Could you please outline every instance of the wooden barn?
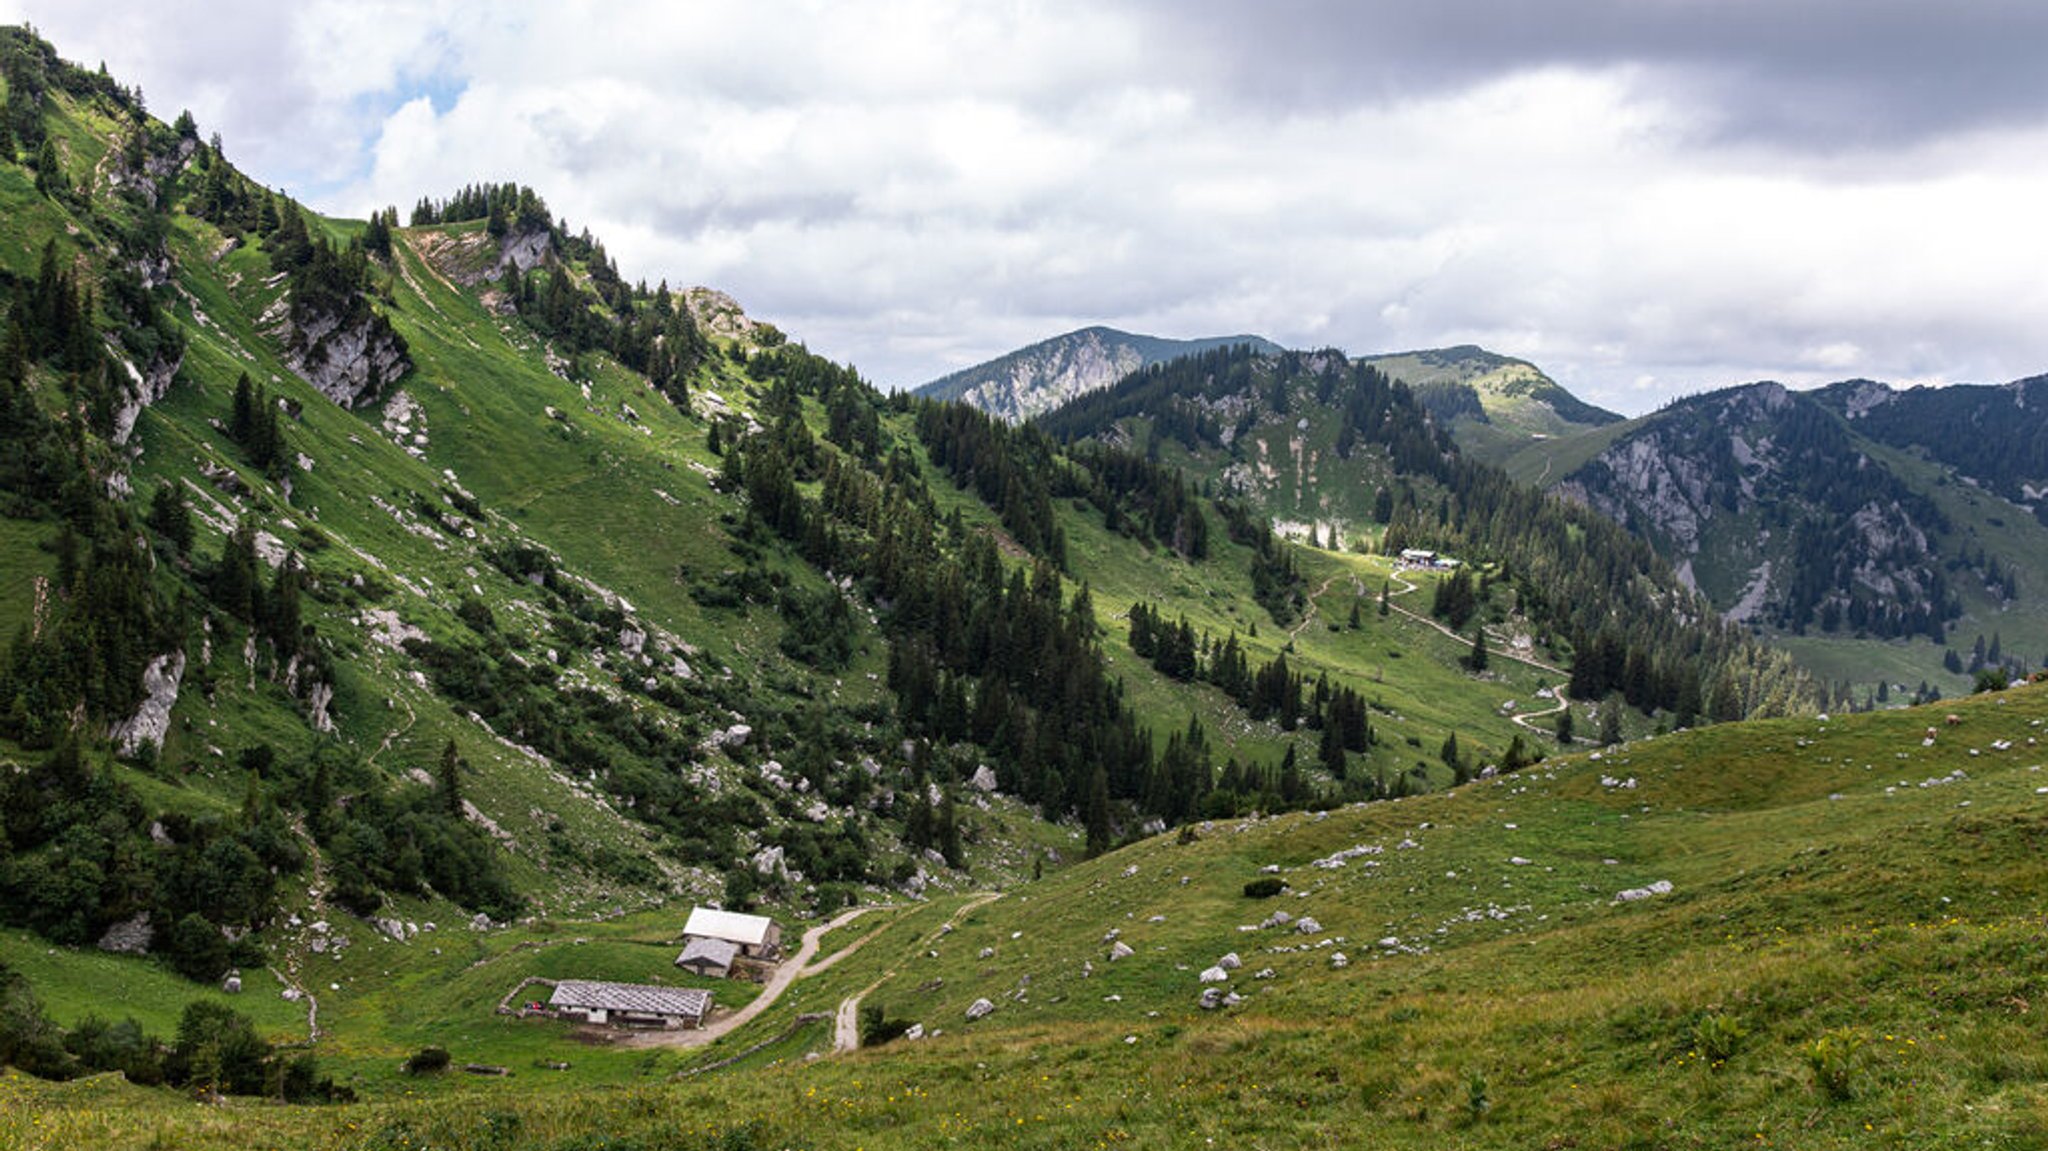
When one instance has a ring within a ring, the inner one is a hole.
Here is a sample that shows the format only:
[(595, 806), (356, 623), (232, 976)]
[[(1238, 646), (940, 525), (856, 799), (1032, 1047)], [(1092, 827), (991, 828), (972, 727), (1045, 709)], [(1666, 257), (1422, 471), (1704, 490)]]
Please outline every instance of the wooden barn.
[(564, 979), (557, 984), (548, 1004), (559, 1015), (607, 1026), (668, 1029), (693, 1029), (701, 1026), (711, 1007), (712, 993), (704, 990), (671, 988), (647, 985)]
[(700, 940), (718, 940), (733, 944), (741, 958), (772, 960), (780, 957), (781, 929), (771, 918), (696, 906), (691, 912), (682, 931), (686, 942)]

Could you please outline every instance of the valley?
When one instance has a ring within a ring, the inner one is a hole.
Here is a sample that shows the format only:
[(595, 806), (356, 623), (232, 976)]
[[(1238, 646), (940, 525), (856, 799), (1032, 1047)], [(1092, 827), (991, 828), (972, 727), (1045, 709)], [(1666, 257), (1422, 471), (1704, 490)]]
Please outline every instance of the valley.
[[(1181, 1146), (2034, 1146), (2048, 1131), (2048, 1064), (2036, 1057), (2048, 687), (2028, 680), (2048, 639), (2029, 383), (1941, 398), (1850, 384), (1811, 394), (1754, 384), (1627, 420), (1578, 400), (1534, 365), (1469, 346), (1360, 357), (1239, 336), (1177, 341), (1090, 327), (910, 392), (885, 393), (715, 289), (629, 281), (599, 239), (520, 184), (474, 184), (355, 220), (320, 215), (244, 173), (189, 115), (158, 120), (121, 80), (68, 63), (25, 25), (0, 37), (0, 1095), (0, 1147), (551, 1149)], [(703, 1030), (632, 1031), (517, 1009), (564, 979), (710, 992)], [(790, 947), (764, 985), (680, 968), (685, 918), (698, 906), (772, 915)], [(1982, 427), (2010, 402), (1981, 463), (1925, 431)]]

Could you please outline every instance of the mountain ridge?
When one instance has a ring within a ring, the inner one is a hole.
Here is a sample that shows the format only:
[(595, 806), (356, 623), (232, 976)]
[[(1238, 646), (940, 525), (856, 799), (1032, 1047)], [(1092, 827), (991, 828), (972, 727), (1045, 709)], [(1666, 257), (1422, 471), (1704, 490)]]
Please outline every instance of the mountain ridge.
[(1134, 334), (1098, 324), (1052, 337), (936, 379), (913, 389), (914, 394), (933, 399), (958, 399), (1014, 424), (1044, 413), (1079, 395), (1098, 390), (1143, 367), (1221, 347), (1245, 344), (1274, 352), (1279, 348), (1261, 336), (1245, 335), (1180, 339)]

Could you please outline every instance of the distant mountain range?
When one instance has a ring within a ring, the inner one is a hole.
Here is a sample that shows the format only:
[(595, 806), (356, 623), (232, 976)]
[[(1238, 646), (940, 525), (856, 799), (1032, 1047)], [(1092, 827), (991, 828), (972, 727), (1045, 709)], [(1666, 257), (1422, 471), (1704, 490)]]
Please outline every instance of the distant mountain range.
[[(1889, 644), (1888, 654), (1914, 653), (1899, 676), (1933, 670), (1945, 647), (1971, 649), (1982, 635), (2002, 640), (2010, 671), (2030, 670), (2048, 644), (2047, 597), (2035, 581), (2048, 555), (2048, 376), (2002, 385), (1899, 389), (1857, 379), (1802, 393), (1765, 381), (1680, 400), (1648, 416), (1553, 439), (1528, 441), (1502, 458), (1512, 474), (1579, 499), (1648, 539), (1729, 618), (1775, 629), (1792, 642), (1926, 638), (1940, 647)], [(1848, 659), (1834, 669), (1843, 678), (1868, 675), (1867, 664)]]
[(1125, 332), (1096, 325), (1057, 336), (934, 380), (916, 389), (918, 395), (936, 399), (960, 400), (1009, 422), (1021, 422), (1051, 410), (1077, 396), (1106, 388), (1132, 371), (1222, 347), (1247, 344), (1261, 352), (1278, 353), (1280, 346), (1253, 334), (1178, 340)]

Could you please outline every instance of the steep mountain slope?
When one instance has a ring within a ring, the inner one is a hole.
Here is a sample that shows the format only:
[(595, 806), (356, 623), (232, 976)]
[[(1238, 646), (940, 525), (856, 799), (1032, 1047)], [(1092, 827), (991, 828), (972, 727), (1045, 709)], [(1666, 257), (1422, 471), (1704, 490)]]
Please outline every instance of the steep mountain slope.
[[(1583, 501), (1653, 542), (1728, 617), (1772, 629), (1826, 676), (1865, 684), (1930, 682), (1946, 691), (1960, 690), (1983, 663), (2006, 663), (2014, 674), (2038, 667), (2036, 651), (2048, 644), (2040, 604), (2024, 575), (2048, 557), (2048, 535), (2038, 518), (2040, 415), (2027, 401), (2048, 402), (2048, 389), (2027, 381), (1998, 388), (1893, 389), (1868, 381), (1850, 381), (1805, 394), (1765, 382), (1684, 399), (1641, 419), (1523, 448), (1510, 458), (1510, 470)], [(1986, 637), (2001, 640), (2003, 656), (1957, 666), (1947, 653)]]
[(1439, 425), (1448, 428), (1462, 449), (1475, 458), (1499, 464), (1527, 442), (1569, 436), (1620, 422), (1623, 417), (1578, 399), (1531, 363), (1499, 355), (1469, 344), (1450, 348), (1363, 356), (1360, 361), (1408, 384)]
[(916, 389), (916, 394), (934, 399), (962, 401), (1012, 423), (1028, 420), (1079, 395), (1105, 388), (1124, 376), (1143, 367), (1223, 347), (1245, 344), (1269, 353), (1280, 349), (1261, 337), (1247, 335), (1193, 339), (1170, 339), (1136, 334), (1095, 326), (1058, 336), (940, 378)]
[[(1649, 549), (1600, 516), (1514, 483), (1499, 469), (1466, 459), (1405, 385), (1334, 350), (1266, 356), (1238, 347), (1146, 369), (1105, 391), (1084, 396), (1034, 423), (1062, 441), (1096, 444), (1176, 466), (1280, 533), (1318, 546), (1395, 555), (1411, 548), (1442, 551), (1483, 573), (1475, 598), (1453, 591), (1432, 607), (1461, 631), (1470, 623), (1474, 604), (1500, 589), (1484, 610), (1520, 643), (1534, 643), (1573, 669), (1572, 695), (1589, 699), (1617, 689), (1640, 708), (1671, 711), (1679, 723), (1801, 708), (1805, 691), (1774, 659), (1722, 627)], [(1452, 586), (1470, 589), (1471, 572)]]
[(1814, 393), (1817, 400), (1847, 419), (1856, 432), (1876, 442), (1904, 449), (1916, 449), (1953, 469), (1955, 473), (2048, 522), (2048, 376), (2038, 376), (1998, 386), (1964, 385), (1898, 390), (1870, 380), (1840, 382)]
[(55, 964), (81, 984), (102, 940), (200, 981), (268, 966), (297, 993), (315, 990), (307, 971), (347, 947), (411, 950), (417, 923), (601, 917), (710, 899), (801, 914), (1007, 879), (1187, 819), (1405, 795), (1541, 753), (1530, 714), (1565, 675), (1525, 643), (1476, 671), (1466, 641), (1407, 607), (1435, 591), (1437, 573), (1400, 578), (1386, 558), (1303, 554), (1144, 459), (1098, 447), (1076, 454), (961, 405), (885, 396), (709, 291), (627, 285), (598, 241), (555, 220), (530, 188), (487, 184), (361, 221), (322, 219), (242, 175), (190, 120), (153, 121), (134, 95), (15, 28), (1, 35), (12, 128), (34, 163), (0, 155), (0, 350), (0, 619), (11, 625), (0, 677), (1, 922), (84, 954)]

